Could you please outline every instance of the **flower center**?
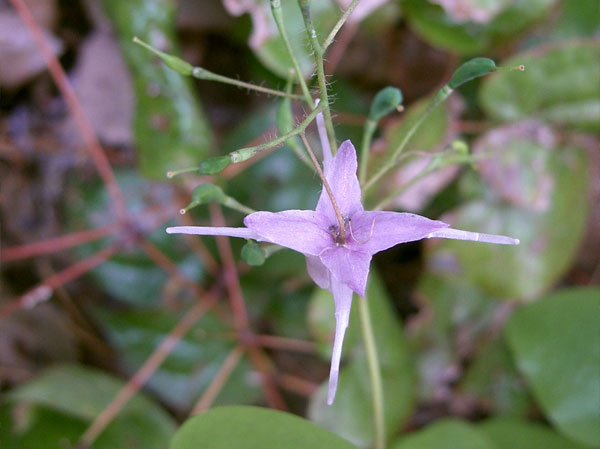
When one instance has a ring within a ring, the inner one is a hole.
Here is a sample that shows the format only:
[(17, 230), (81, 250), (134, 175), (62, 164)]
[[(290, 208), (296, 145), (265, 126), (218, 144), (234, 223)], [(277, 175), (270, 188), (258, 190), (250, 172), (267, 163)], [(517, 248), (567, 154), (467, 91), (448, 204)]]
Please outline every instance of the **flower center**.
[[(346, 244), (348, 239), (348, 235), (342, 235), (340, 228), (337, 224), (333, 224), (329, 226), (328, 230), (332, 236), (337, 246), (342, 246)], [(344, 222), (344, 226), (348, 229), (350, 222), (350, 217), (346, 216), (342, 216)]]

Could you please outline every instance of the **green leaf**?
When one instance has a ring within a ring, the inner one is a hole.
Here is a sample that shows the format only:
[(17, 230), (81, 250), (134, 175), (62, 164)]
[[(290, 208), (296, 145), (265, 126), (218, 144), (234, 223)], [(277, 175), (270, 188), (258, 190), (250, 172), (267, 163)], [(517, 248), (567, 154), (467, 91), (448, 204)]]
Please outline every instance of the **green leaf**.
[[(30, 415), (20, 427), (15, 422), (11, 437), (22, 444), (22, 448), (38, 448), (59, 447), (66, 440), (71, 439), (71, 443), (75, 443), (89, 424), (109, 403), (117, 394), (124, 384), (119, 380), (99, 371), (74, 365), (54, 366), (40, 376), (12, 391), (8, 397), (12, 403), (30, 405)], [(136, 448), (163, 449), (175, 431), (175, 425), (172, 419), (158, 406), (138, 393), (132, 398), (115, 419), (106, 429), (94, 445), (95, 449), (120, 448)], [(42, 438), (47, 438), (42, 445)]]
[(467, 422), (456, 419), (447, 418), (434, 422), (423, 429), (408, 435), (388, 447), (391, 449), (447, 449), (451, 448), (462, 449), (496, 449), (494, 445), (483, 432), (479, 431), (475, 426)]
[(471, 55), (486, 51), (497, 45), (506, 45), (506, 40), (513, 39), (522, 31), (536, 22), (543, 20), (555, 2), (555, 0), (517, 0), (509, 2), (503, 2), (500, 6), (501, 10), (489, 23), (479, 23), (472, 21), (457, 20), (446, 13), (440, 5), (421, 0), (404, 0), (402, 4), (410, 25), (427, 41), (435, 46), (464, 55)]
[(584, 449), (584, 447), (558, 434), (548, 427), (543, 425), (515, 419), (499, 418), (494, 418), (485, 421), (477, 426), (480, 431), (487, 435), (489, 439), (493, 441), (496, 449), (528, 449), (532, 448), (555, 449)]
[[(147, 387), (158, 395), (167, 403), (182, 409), (191, 407), (200, 394), (211, 382), (227, 355), (234, 348), (235, 340), (226, 337), (228, 329), (211, 314), (205, 314), (180, 341), (148, 382)], [(180, 314), (169, 312), (163, 309), (150, 311), (109, 311), (97, 309), (95, 314), (112, 345), (119, 351), (120, 359), (128, 373), (132, 374), (141, 366), (175, 326), (181, 318)], [(260, 387), (251, 381), (251, 370), (247, 360), (243, 357), (216, 400), (216, 404), (223, 404), (252, 402), (261, 396)]]
[(436, 239), (428, 256), (428, 266), (435, 267), (439, 274), (450, 277), (459, 277), (482, 288), (488, 293), (499, 298), (534, 298), (554, 284), (569, 267), (578, 248), (585, 228), (588, 206), (585, 199), (587, 190), (587, 170), (585, 153), (580, 149), (559, 141), (552, 129), (529, 122), (494, 130), (485, 135), (474, 147), (475, 153), (487, 156), (480, 164), (480, 170), (493, 192), (488, 191), (489, 200), (475, 200), (465, 204), (444, 219), (455, 228), (478, 232), (506, 235), (521, 239), (518, 246), (494, 245)]
[(392, 86), (388, 86), (379, 91), (374, 98), (370, 108), (369, 119), (377, 123), (382, 118), (396, 109), (402, 104), (403, 98), (401, 90)]
[[(311, 399), (308, 412), (310, 419), (361, 447), (371, 445), (374, 439), (372, 402), (366, 356), (359, 340), (360, 324), (358, 313), (355, 309), (351, 315), (347, 338), (344, 344), (343, 353), (349, 362), (341, 368), (335, 402), (330, 406), (326, 405), (327, 382), (323, 383), (318, 391)], [(384, 410), (386, 426), (389, 436), (408, 418), (413, 406), (415, 376), (400, 322), (396, 317), (382, 283), (376, 273), (372, 268), (367, 291), (371, 318), (374, 325), (375, 340), (377, 346), (383, 383), (383, 389), (386, 400)], [(323, 297), (328, 296), (331, 311), (329, 318), (331, 329), (329, 335), (333, 336), (334, 319), (333, 314), (333, 298), (329, 292), (324, 292)], [(361, 301), (363, 298), (355, 297), (354, 301)]]
[(190, 80), (175, 72), (164, 64), (156, 64), (156, 56), (131, 41), (136, 36), (154, 46), (171, 54), (178, 54), (178, 47), (175, 35), (175, 3), (169, 0), (104, 0), (104, 6), (119, 35), (123, 52), (131, 71), (136, 95), (136, 105), (134, 123), (134, 130), (138, 153), (138, 161), (141, 172), (146, 176), (163, 180), (167, 171), (189, 166), (208, 155), (212, 147), (213, 138), (211, 129), (201, 107), (195, 98)]
[(265, 408), (245, 406), (219, 407), (193, 417), (184, 423), (171, 442), (170, 449), (230, 449), (234, 448), (255, 449), (278, 448), (311, 449), (317, 448), (338, 449), (357, 449), (352, 445), (339, 437), (312, 423), (295, 415)]
[(600, 446), (600, 424), (599, 420), (600, 386), (598, 379), (598, 368), (600, 364), (600, 288), (574, 288), (560, 291), (518, 309), (507, 324), (506, 334), (518, 367), (526, 378), (534, 394), (544, 411), (561, 432), (581, 443), (595, 447)]
[(219, 173), (232, 163), (231, 158), (228, 154), (224, 156), (218, 156), (209, 158), (201, 162), (198, 167), (196, 171), (198, 174), (205, 175), (210, 175)]
[(497, 69), (494, 61), (488, 58), (478, 57), (479, 58), (474, 58), (462, 64), (453, 74), (448, 84), (451, 89), (455, 89), (461, 85), (476, 78), (486, 75), (495, 71)]
[(526, 68), (525, 73), (517, 72), (503, 73), (486, 80), (480, 92), (481, 105), (494, 119), (502, 121), (512, 121), (528, 117), (545, 120), (550, 123), (586, 131), (600, 132), (600, 73), (597, 62), (600, 58), (600, 44), (596, 41), (576, 41), (516, 55), (502, 63), (507, 66), (524, 64)]

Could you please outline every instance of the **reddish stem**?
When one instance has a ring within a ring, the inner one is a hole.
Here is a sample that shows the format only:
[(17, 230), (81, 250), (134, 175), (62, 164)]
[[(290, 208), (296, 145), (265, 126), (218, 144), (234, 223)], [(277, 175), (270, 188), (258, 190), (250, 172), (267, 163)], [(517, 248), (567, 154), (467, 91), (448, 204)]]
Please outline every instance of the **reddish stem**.
[(103, 227), (73, 233), (43, 241), (23, 245), (5, 249), (0, 252), (0, 259), (4, 262), (8, 262), (63, 250), (85, 243), (97, 240), (108, 235), (115, 233), (119, 227), (119, 223), (113, 223)]
[(119, 251), (120, 246), (116, 243), (105, 248), (61, 271), (49, 277), (37, 285), (26, 292), (15, 300), (4, 304), (0, 311), (0, 319), (5, 317), (22, 308), (32, 308), (39, 303), (47, 300), (51, 297), (53, 290), (81, 276), (107, 260)]
[(104, 183), (113, 201), (118, 217), (123, 220), (127, 215), (126, 205), (122, 193), (106, 156), (97, 138), (92, 126), (84, 112), (64, 71), (58, 60), (55, 56), (43, 33), (24, 0), (11, 0), (12, 4), (30, 32), (45, 60), (50, 73), (67, 104), (76, 122), (98, 172)]
[(242, 346), (237, 346), (228, 354), (221, 367), (194, 407), (191, 412), (192, 415), (200, 413), (208, 409), (212, 404), (224, 386), (236, 367), (242, 355), (244, 350)]
[(306, 380), (299, 377), (287, 374), (279, 374), (276, 378), (279, 385), (289, 391), (293, 392), (302, 396), (309, 397), (315, 393), (319, 386), (312, 382)]
[(182, 338), (193, 326), (212, 306), (216, 302), (217, 296), (212, 291), (205, 300), (194, 305), (183, 317), (173, 329), (163, 340), (142, 366), (124, 386), (115, 397), (95, 419), (81, 437), (80, 442), (84, 447), (89, 447), (123, 409), (131, 398), (138, 392), (165, 360)]
[[(242, 338), (240, 339), (244, 342), (243, 336), (250, 332), (250, 326), (247, 312), (240, 284), (235, 261), (228, 238), (223, 236), (216, 237), (220, 256), (223, 263), (224, 271), (224, 278), (233, 313), (237, 331)], [(272, 378), (272, 367), (269, 360), (266, 356), (250, 339), (246, 339), (248, 344), (247, 349), (251, 361), (261, 374), (263, 379), (263, 387), (266, 400), (271, 407), (286, 411), (287, 408)], [(213, 226), (225, 226), (225, 222), (220, 205), (213, 203), (210, 206), (211, 220)]]
[(252, 340), (261, 347), (268, 347), (274, 349), (286, 350), (298, 352), (314, 353), (316, 349), (314, 343), (308, 341), (290, 338), (268, 335), (253, 335)]

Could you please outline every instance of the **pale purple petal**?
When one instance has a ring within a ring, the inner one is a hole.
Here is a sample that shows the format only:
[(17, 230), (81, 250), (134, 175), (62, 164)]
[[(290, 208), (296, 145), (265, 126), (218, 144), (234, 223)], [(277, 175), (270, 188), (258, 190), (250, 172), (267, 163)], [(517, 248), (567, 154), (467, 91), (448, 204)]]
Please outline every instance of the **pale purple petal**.
[(371, 255), (365, 252), (355, 250), (342, 246), (334, 246), (323, 251), (320, 257), (322, 262), (336, 280), (345, 284), (358, 294), (364, 297), (371, 259)]
[[(332, 190), (341, 214), (344, 216), (350, 217), (357, 212), (364, 210), (361, 201), (361, 192), (360, 187), (356, 173), (357, 169), (357, 158), (355, 149), (350, 140), (343, 142), (335, 155), (331, 164), (325, 167), (325, 176)], [(336, 216), (329, 197), (325, 188), (323, 188), (316, 210), (330, 218), (335, 224), (336, 220)]]
[(337, 388), (342, 350), (345, 333), (349, 323), (353, 292), (347, 285), (332, 278), (332, 291), (334, 299), (335, 309), (335, 316), (336, 324), (330, 371), (327, 402), (328, 406), (332, 404), (335, 398)]
[(189, 226), (178, 226), (176, 227), (170, 227), (166, 229), (166, 232), (170, 234), (184, 234), (203, 235), (224, 236), (235, 237), (258, 240), (259, 241), (266, 241), (253, 231), (247, 228), (235, 227), (211, 227)]
[(519, 239), (512, 238), (507, 236), (500, 235), (479, 233), (460, 230), (449, 228), (445, 228), (433, 232), (428, 235), (427, 238), (443, 238), (459, 240), (475, 241), (487, 243), (498, 244), (517, 245), (520, 243)]
[(364, 211), (354, 215), (349, 224), (349, 247), (366, 252), (372, 255), (376, 253), (401, 243), (419, 240), (430, 236), (435, 232), (450, 226), (442, 221), (432, 220), (415, 214), (384, 211)]
[(306, 261), (307, 269), (308, 273), (314, 282), (321, 288), (326, 289), (330, 289), (330, 272), (321, 261), (319, 257), (315, 256), (310, 256), (306, 255)]
[(262, 239), (297, 251), (307, 255), (319, 255), (324, 249), (332, 244), (332, 235), (327, 231), (329, 223), (326, 217), (315, 211), (289, 210), (276, 213), (268, 212), (256, 212), (245, 217), (244, 224)]

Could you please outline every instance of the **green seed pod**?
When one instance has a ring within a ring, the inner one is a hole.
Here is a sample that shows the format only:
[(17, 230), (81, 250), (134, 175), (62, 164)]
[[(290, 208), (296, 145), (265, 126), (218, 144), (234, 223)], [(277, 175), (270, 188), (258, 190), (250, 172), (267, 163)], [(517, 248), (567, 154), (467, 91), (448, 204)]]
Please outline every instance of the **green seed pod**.
[(379, 91), (376, 95), (371, 105), (369, 116), (369, 120), (377, 122), (386, 115), (395, 110), (402, 104), (403, 98), (401, 90), (395, 87), (389, 86)]
[(178, 57), (163, 52), (153, 47), (152, 46), (136, 37), (134, 37), (132, 41), (141, 45), (153, 53), (157, 56), (170, 68), (179, 73), (183, 75), (188, 76), (192, 75), (194, 67), (192, 65)]
[(494, 61), (488, 58), (478, 57), (470, 60), (461, 65), (454, 73), (448, 85), (451, 89), (455, 89), (459, 86), (471, 80), (488, 74), (496, 70), (496, 65)]
[(249, 240), (243, 247), (241, 251), (241, 257), (248, 265), (253, 266), (258, 266), (263, 265), (266, 259), (266, 255), (262, 248), (253, 240)]
[(232, 163), (230, 156), (226, 155), (227, 156), (218, 156), (209, 158), (200, 163), (197, 169), (197, 174), (210, 175), (219, 173)]

